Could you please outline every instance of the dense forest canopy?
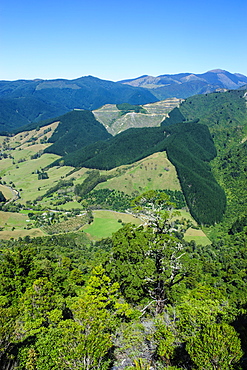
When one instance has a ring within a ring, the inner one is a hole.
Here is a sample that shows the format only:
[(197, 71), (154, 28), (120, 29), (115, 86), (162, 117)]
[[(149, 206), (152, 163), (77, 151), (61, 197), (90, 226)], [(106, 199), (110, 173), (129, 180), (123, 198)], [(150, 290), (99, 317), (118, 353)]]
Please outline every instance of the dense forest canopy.
[(188, 225), (179, 216), (168, 196), (163, 192), (149, 191), (136, 198), (132, 204), (134, 213), (140, 214), (145, 221), (145, 227), (127, 224), (110, 238), (91, 244), (82, 233), (32, 239), (27, 238), (1, 243), (1, 289), (0, 293), (1, 327), (0, 337), (1, 345), (0, 360), (1, 368), (49, 370), (54, 369), (110, 369), (113, 365), (120, 369), (124, 360), (127, 369), (147, 369), (151, 367), (166, 369), (224, 368), (229, 369), (245, 368), (246, 340), (246, 306), (247, 302), (246, 275), (246, 228), (235, 229), (218, 244), (202, 247), (184, 241), (183, 235)]

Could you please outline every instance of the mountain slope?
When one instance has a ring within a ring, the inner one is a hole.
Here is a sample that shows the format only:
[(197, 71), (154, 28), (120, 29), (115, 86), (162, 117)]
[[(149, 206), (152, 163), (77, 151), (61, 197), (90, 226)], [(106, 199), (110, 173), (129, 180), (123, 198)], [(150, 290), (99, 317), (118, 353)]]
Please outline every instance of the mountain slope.
[(225, 191), (227, 198), (227, 206), (222, 228), (230, 229), (232, 224), (239, 218), (246, 214), (247, 194), (246, 184), (247, 180), (247, 165), (246, 161), (247, 155), (247, 147), (246, 143), (247, 135), (247, 90), (233, 90), (231, 91), (214, 93), (210, 94), (194, 96), (187, 99), (176, 110), (188, 120), (195, 119), (199, 119), (199, 124), (207, 125), (213, 138), (217, 152), (217, 156), (210, 164), (215, 177), (220, 185)]
[[(192, 215), (198, 223), (207, 224), (212, 224), (220, 221), (225, 209), (225, 194), (215, 180), (207, 162), (211, 161), (216, 155), (216, 151), (207, 126), (199, 124), (196, 122), (186, 122), (184, 123), (169, 125), (158, 127), (136, 128), (129, 129), (105, 141), (97, 142), (78, 150), (63, 157), (63, 163), (67, 166), (95, 168), (103, 170), (108, 170), (126, 164), (131, 164), (154, 153), (159, 152), (166, 151), (169, 161), (175, 165), (183, 192)], [(61, 161), (57, 160), (52, 165), (58, 165)]]
[(167, 117), (169, 112), (174, 108), (178, 106), (182, 101), (181, 99), (172, 98), (154, 103), (139, 106), (139, 110), (137, 113), (138, 106), (131, 107), (127, 110), (122, 109), (120, 105), (115, 105), (111, 104), (105, 105), (98, 109), (93, 111), (95, 118), (105, 126), (109, 133), (115, 135), (129, 128), (134, 127), (156, 127), (160, 125), (163, 120)]
[(95, 120), (94, 116), (91, 111), (83, 110), (84, 111), (75, 110), (62, 116), (52, 120), (52, 122), (58, 121), (59, 123), (57, 128), (51, 137), (48, 142), (53, 144), (44, 151), (47, 153), (51, 153), (63, 156), (78, 149), (100, 140), (105, 140), (111, 137), (111, 136), (102, 124)]
[(137, 87), (142, 87), (147, 89), (155, 95), (160, 100), (172, 97), (182, 98), (186, 98), (193, 95), (209, 93), (214, 91), (217, 89), (237, 89), (247, 83), (247, 77), (237, 73), (233, 74), (223, 70), (218, 69), (212, 70), (202, 74), (184, 73), (169, 75), (161, 75), (156, 77), (148, 76), (143, 76), (130, 80), (124, 80), (119, 82)]
[(34, 122), (38, 122), (44, 119), (55, 117), (77, 108), (88, 109), (95, 109), (107, 103), (117, 104), (126, 102), (132, 104), (144, 104), (158, 101), (148, 90), (125, 85), (115, 82), (102, 80), (91, 76), (87, 76), (72, 80), (66, 80), (62, 79), (56, 80), (36, 80), (30, 81), (26, 80), (12, 81), (0, 81), (0, 131), (8, 132), (18, 127)]

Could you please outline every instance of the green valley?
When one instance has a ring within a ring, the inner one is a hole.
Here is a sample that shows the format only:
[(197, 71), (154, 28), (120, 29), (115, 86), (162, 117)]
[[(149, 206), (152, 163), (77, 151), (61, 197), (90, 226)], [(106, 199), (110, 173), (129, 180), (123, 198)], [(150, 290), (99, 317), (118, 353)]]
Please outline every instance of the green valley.
[[(101, 107), (93, 107), (93, 111), (79, 109), (63, 112), (38, 122), (34, 121), (0, 135), (0, 368), (4, 370), (197, 370), (206, 369), (241, 370), (247, 368), (247, 237), (246, 189), (247, 153), (247, 93), (245, 89), (221, 91), (145, 104), (148, 95), (138, 95), (135, 87), (123, 91), (125, 100), (105, 104), (103, 97)], [(52, 109), (58, 108), (67, 99), (66, 107), (84, 91), (84, 78), (69, 82), (67, 80), (41, 81), (35, 84), (35, 98), (49, 96)], [(85, 104), (90, 102), (89, 90), (98, 83), (96, 91), (103, 94), (119, 93), (117, 86), (89, 77), (90, 84)], [(165, 88), (166, 75), (155, 81), (144, 76), (129, 83), (154, 83), (157, 95)], [(221, 72), (212, 72), (200, 78), (218, 79)], [(200, 85), (196, 75), (189, 87), (193, 89)], [(180, 74), (176, 79), (189, 81), (189, 76)], [(52, 106), (59, 95), (58, 106)]]

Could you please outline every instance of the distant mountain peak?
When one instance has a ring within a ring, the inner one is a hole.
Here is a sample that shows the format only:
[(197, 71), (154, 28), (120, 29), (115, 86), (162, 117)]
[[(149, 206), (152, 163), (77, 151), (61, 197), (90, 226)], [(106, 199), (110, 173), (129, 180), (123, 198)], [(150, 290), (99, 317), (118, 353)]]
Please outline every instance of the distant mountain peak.
[(226, 70), (218, 69), (212, 69), (214, 70), (210, 70), (207, 72), (218, 73), (223, 73), (228, 72)]
[(120, 81), (124, 84), (127, 84), (132, 86), (146, 88), (155, 96), (160, 100), (163, 100), (174, 97), (179, 98), (186, 98), (193, 95), (209, 93), (214, 91), (217, 89), (238, 89), (247, 83), (247, 77), (237, 73), (231, 73), (222, 69), (214, 69), (201, 74), (191, 73), (165, 74), (156, 77), (148, 76), (143, 76), (130, 80)]

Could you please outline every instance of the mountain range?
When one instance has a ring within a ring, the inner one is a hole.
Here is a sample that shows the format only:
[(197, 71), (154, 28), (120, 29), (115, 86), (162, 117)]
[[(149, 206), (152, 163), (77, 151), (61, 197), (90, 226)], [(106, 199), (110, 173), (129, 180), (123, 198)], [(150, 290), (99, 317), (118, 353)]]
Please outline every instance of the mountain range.
[(222, 70), (214, 70), (201, 74), (183, 73), (172, 75), (164, 75), (156, 77), (148, 76), (143, 76), (130, 80), (115, 82), (103, 80), (92, 76), (86, 76), (72, 80), (61, 79), (49, 80), (44, 80), (38, 79), (34, 80), (0, 81), (0, 132), (10, 132), (19, 127), (35, 122), (37, 123), (43, 120), (59, 116), (77, 108), (82, 109), (95, 110), (106, 104), (119, 104), (123, 103), (136, 104), (147, 104), (170, 98), (186, 98), (193, 95), (209, 93), (218, 89), (235, 89), (239, 88), (247, 83), (247, 77), (237, 73), (233, 74)]
[(125, 102), (132, 104), (142, 104), (151, 103), (157, 101), (156, 97), (146, 89), (133, 87), (119, 83), (102, 80), (91, 76), (87, 76), (72, 80), (59, 79), (55, 80), (36, 80), (0, 81), (0, 132), (4, 131), (8, 132), (18, 127), (43, 120), (58, 116), (77, 108), (90, 110), (98, 108), (103, 105), (109, 103), (117, 104)]
[(135, 87), (142, 87), (147, 89), (160, 100), (173, 97), (182, 98), (186, 98), (193, 95), (209, 93), (219, 89), (237, 89), (247, 83), (247, 77), (238, 73), (233, 74), (227, 71), (219, 69), (215, 69), (202, 74), (182, 73), (172, 75), (166, 74), (155, 77), (146, 75), (133, 79), (119, 81), (122, 83)]

